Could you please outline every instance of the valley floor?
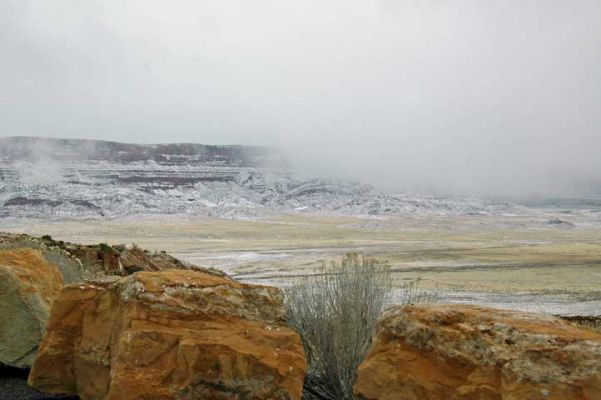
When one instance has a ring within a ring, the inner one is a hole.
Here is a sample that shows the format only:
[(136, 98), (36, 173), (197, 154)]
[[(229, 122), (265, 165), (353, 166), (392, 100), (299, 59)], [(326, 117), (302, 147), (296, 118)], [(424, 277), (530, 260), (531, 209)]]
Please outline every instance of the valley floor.
[(601, 315), (601, 214), (572, 212), (560, 213), (537, 210), (530, 215), (470, 215), (466, 216), (418, 215), (391, 217), (351, 217), (328, 214), (283, 214), (267, 219), (250, 221), (232, 220), (182, 215), (160, 216), (132, 216), (118, 219), (51, 222), (28, 220), (1, 221), (0, 230), (38, 235), (51, 235), (54, 239), (82, 243), (136, 244), (152, 250), (164, 250), (184, 260), (200, 265), (222, 269), (240, 280), (285, 286), (300, 276), (312, 273), (319, 268), (320, 260), (334, 259), (350, 251), (362, 252), (389, 260), (394, 273), (395, 285), (400, 288), (406, 282), (418, 279), (421, 290), (436, 294), (441, 301), (480, 304), (499, 307), (562, 314)]

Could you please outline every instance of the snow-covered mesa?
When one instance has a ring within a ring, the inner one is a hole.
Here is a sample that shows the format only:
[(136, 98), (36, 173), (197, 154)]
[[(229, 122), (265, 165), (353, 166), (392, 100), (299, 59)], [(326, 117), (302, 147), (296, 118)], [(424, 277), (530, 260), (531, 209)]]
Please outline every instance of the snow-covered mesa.
[(240, 219), (264, 217), (276, 212), (310, 212), (323, 211), (343, 214), (373, 216), (409, 213), (463, 214), (515, 213), (523, 207), (508, 203), (484, 201), (477, 199), (411, 195), (392, 195), (379, 192), (370, 185), (321, 177), (308, 178), (299, 176), (286, 169), (266, 148), (231, 146), (208, 146), (188, 144), (174, 145), (134, 145), (96, 141), (56, 140), (32, 138), (0, 138), (0, 217), (59, 218), (79, 218), (112, 217), (139, 214), (191, 214)]

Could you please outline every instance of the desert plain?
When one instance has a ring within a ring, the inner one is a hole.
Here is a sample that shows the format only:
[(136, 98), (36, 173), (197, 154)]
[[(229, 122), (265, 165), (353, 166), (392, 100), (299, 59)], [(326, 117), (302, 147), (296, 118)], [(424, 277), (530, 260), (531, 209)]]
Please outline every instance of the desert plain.
[(137, 244), (150, 250), (165, 251), (193, 264), (220, 269), (243, 281), (286, 286), (295, 280), (320, 271), (321, 260), (335, 260), (348, 252), (358, 252), (389, 261), (398, 296), (404, 295), (402, 288), (412, 281), (429, 300), (456, 303), (473, 303), (491, 306), (566, 315), (598, 315), (601, 311), (601, 214), (590, 210), (530, 209), (520, 214), (474, 215), (417, 214), (385, 217), (367, 216), (353, 217), (328, 213), (280, 213), (261, 219), (237, 220), (190, 215), (136, 215), (112, 219), (94, 219), (65, 221), (15, 220), (6, 222), (3, 231), (36, 235), (51, 235), (54, 239), (80, 243)]

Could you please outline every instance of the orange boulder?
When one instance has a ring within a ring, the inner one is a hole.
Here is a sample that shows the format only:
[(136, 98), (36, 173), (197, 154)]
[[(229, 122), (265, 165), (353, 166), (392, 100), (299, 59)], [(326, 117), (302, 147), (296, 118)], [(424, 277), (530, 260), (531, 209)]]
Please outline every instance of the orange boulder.
[(306, 368), (306, 362), (301, 341), (296, 332), (286, 326), (281, 292), (277, 288), (243, 284), (222, 276), (187, 270), (171, 270), (160, 272), (140, 272), (124, 278), (108, 277), (97, 281), (67, 285), (54, 304), (46, 333), (29, 377), (30, 386), (49, 393), (77, 394), (84, 399), (300, 399)]
[(0, 364), (21, 368), (30, 368), (40, 341), (44, 333), (51, 305), (62, 289), (64, 279), (56, 266), (47, 262), (38, 251), (30, 249), (0, 250)]
[(601, 399), (601, 333), (550, 316), (463, 305), (399, 306), (387, 312), (379, 324), (372, 347), (365, 361), (361, 364), (354, 389), (358, 398), (373, 400), (502, 400), (590, 400)]

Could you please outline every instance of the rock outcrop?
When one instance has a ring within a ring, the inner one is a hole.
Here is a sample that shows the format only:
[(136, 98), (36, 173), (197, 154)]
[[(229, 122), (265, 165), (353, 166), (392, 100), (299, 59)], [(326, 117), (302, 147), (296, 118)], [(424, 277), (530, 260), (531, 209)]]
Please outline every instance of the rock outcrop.
[(279, 289), (239, 283), (226, 277), (186, 270), (172, 270), (160, 272), (139, 272), (125, 278), (109, 277), (98, 281), (67, 285), (53, 305), (47, 330), (29, 377), (30, 386), (51, 393), (77, 394), (84, 399), (300, 399), (307, 364), (299, 336), (286, 325), (282, 294)]
[[(87, 273), (106, 275), (117, 275), (124, 276), (140, 271), (158, 271), (170, 269), (192, 269), (196, 267), (177, 259), (164, 252), (152, 252), (133, 245), (129, 248), (124, 245), (119, 245), (113, 246), (103, 243), (92, 245), (83, 245), (54, 240), (48, 237), (44, 237), (40, 239), (43, 245), (50, 249), (56, 249), (71, 255), (80, 261), (85, 266)], [(218, 275), (224, 275), (221, 271), (213, 270), (206, 270), (206, 272)]]
[(28, 249), (0, 250), (0, 364), (20, 368), (30, 368), (40, 341), (44, 333), (51, 305), (62, 289), (63, 279), (57, 267), (44, 259), (39, 251)]
[(601, 399), (601, 333), (550, 316), (459, 305), (400, 306), (387, 312), (380, 323), (370, 352), (360, 367), (354, 390), (359, 399), (380, 400), (473, 400), (590, 400)]
[(142, 271), (161, 271), (171, 269), (188, 269), (199, 270), (217, 276), (227, 276), (224, 272), (215, 269), (199, 267), (178, 259), (162, 251), (151, 251), (143, 249), (135, 245), (127, 246), (122, 244), (112, 246), (105, 243), (85, 245), (67, 242), (53, 239), (49, 236), (35, 237), (24, 234), (10, 234), (0, 232), (0, 249), (30, 248), (39, 250), (46, 259), (57, 266), (62, 274), (65, 283), (73, 283), (99, 276), (114, 275), (123, 276)]

